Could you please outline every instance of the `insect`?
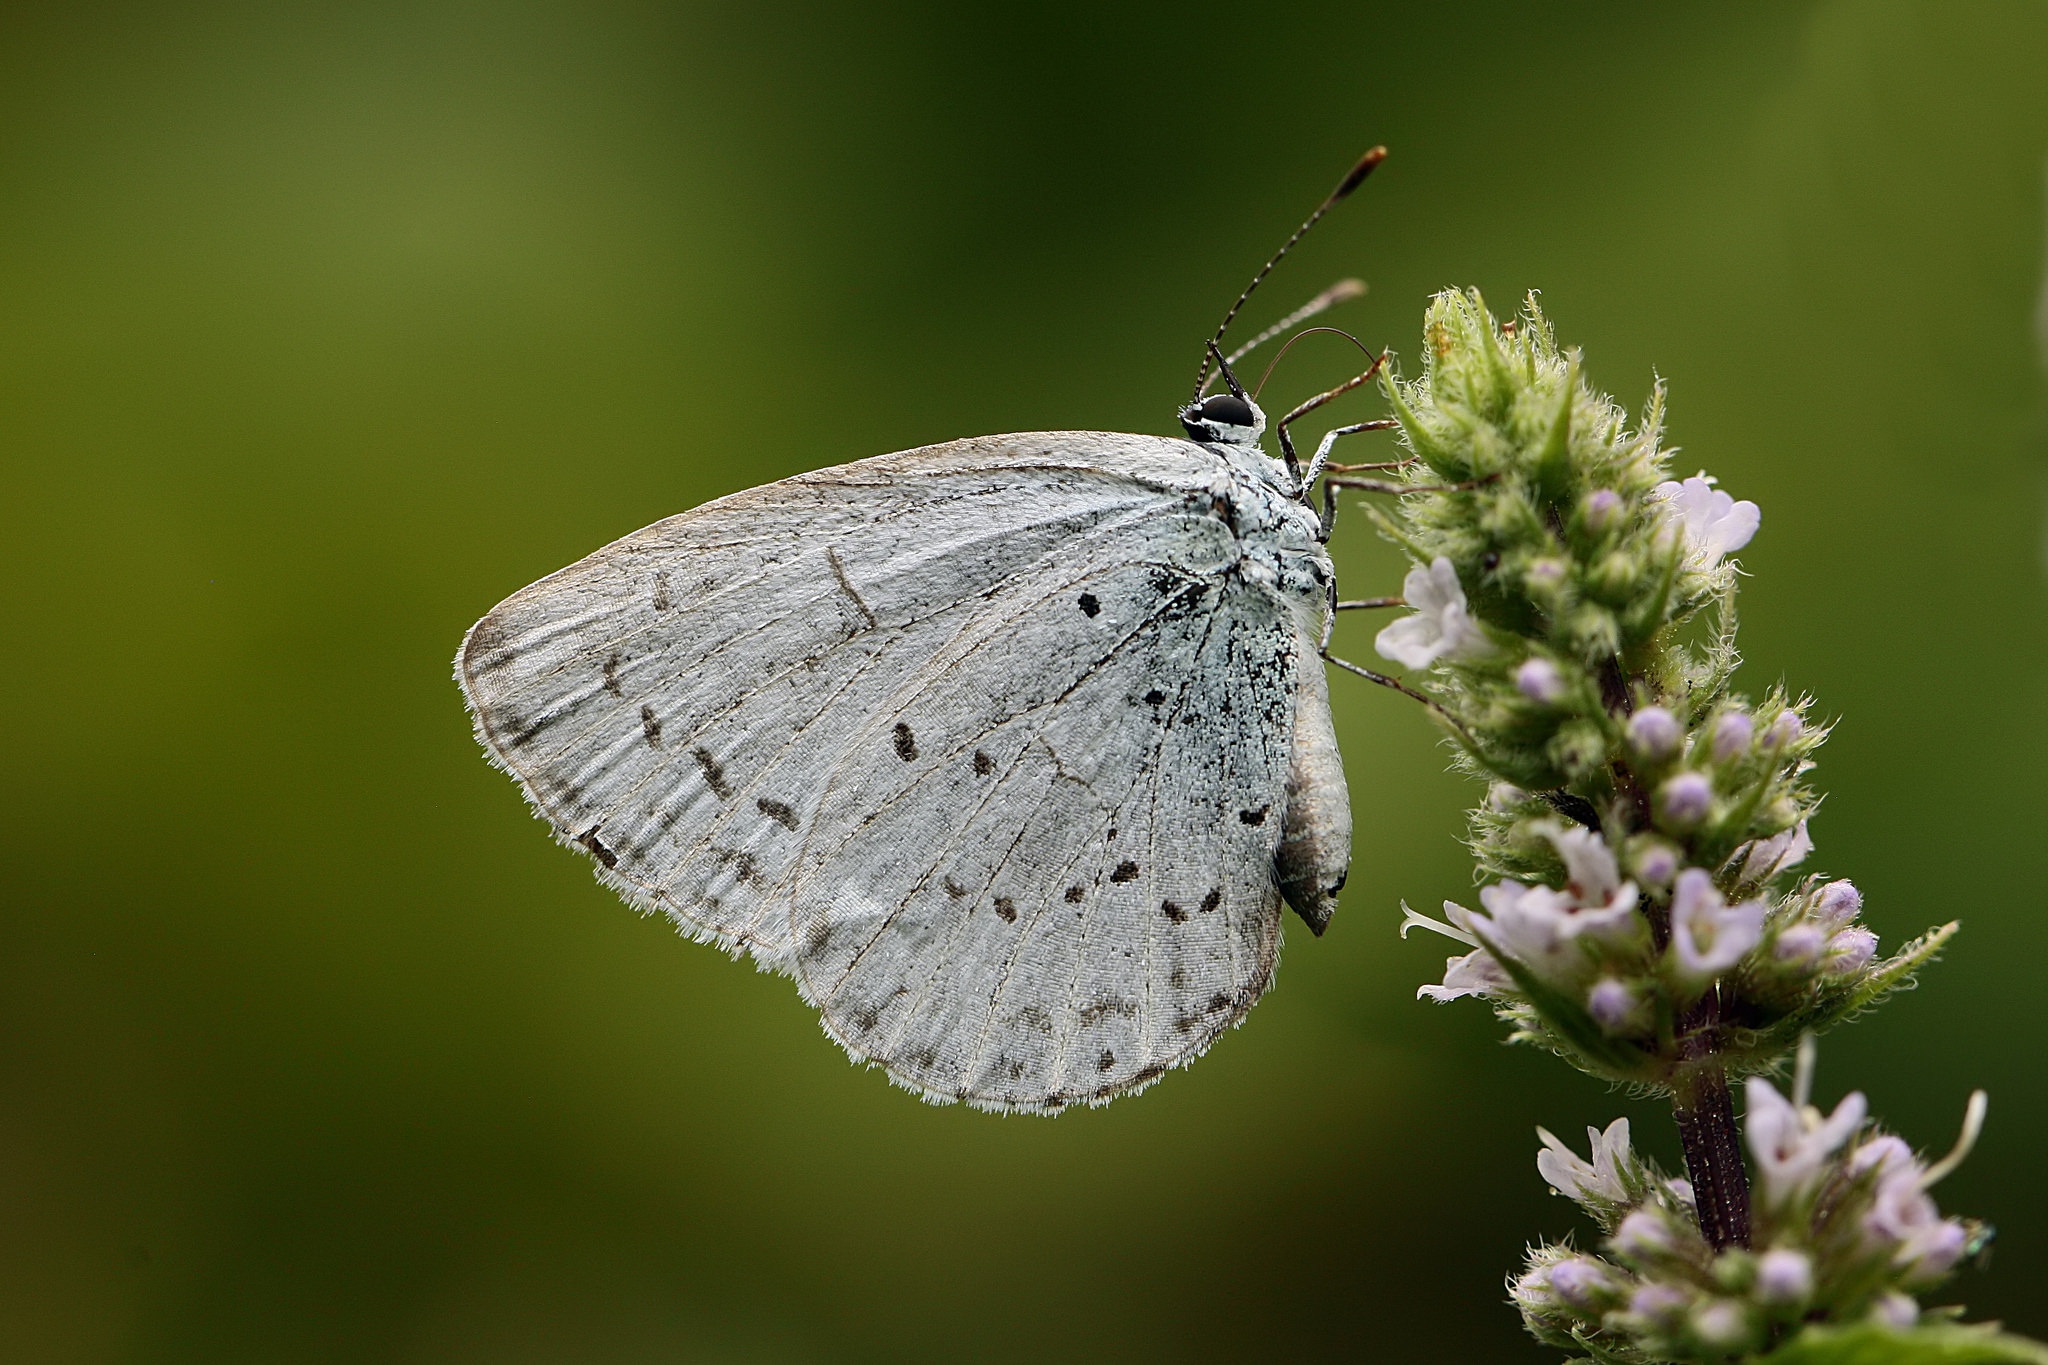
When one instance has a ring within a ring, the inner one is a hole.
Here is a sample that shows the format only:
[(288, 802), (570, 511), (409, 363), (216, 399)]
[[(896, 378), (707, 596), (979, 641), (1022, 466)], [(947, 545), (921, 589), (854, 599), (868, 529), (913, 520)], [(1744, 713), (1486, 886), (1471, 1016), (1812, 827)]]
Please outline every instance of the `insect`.
[(1303, 467), (1287, 424), (1375, 375), (1379, 364), (1280, 420), (1281, 459), (1263, 453), (1266, 417), (1230, 366), (1251, 347), (1363, 289), (1342, 283), (1227, 358), (1218, 346), (1236, 312), (1291, 246), (1380, 162), (1375, 147), (1260, 271), (1208, 342), (1193, 400), (1178, 411), (1186, 439), (1096, 432), (1049, 432), (968, 439), (862, 460), (733, 494), (646, 527), (513, 594), (471, 627), (454, 669), (482, 744), (564, 842), (596, 859), (599, 879), (643, 912), (661, 912), (684, 934), (791, 976), (845, 1050), (927, 1099), (1003, 1111), (1052, 1112), (1134, 1091), (1201, 1054), (1273, 981), (1284, 901), (1320, 936), (1346, 878), (1353, 830), (1322, 665), (1331, 626), (1338, 603), (1328, 541), (1338, 486), (1374, 486), (1326, 475), (1394, 465), (1330, 466), (1335, 440), (1386, 421), (1333, 430)]

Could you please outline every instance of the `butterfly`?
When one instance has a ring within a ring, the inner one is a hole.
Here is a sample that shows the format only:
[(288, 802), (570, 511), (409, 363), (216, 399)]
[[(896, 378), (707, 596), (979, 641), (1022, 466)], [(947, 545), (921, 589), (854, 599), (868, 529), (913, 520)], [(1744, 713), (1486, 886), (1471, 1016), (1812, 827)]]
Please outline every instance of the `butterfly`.
[(980, 437), (860, 460), (736, 493), (648, 526), (511, 595), (469, 629), (454, 669), (481, 743), (563, 841), (595, 859), (600, 880), (638, 909), (793, 979), (834, 1040), (927, 1100), (1044, 1114), (1133, 1092), (1198, 1056), (1269, 988), (1280, 948), (1283, 901), (1321, 935), (1349, 869), (1352, 824), (1322, 662), (1338, 597), (1326, 543), (1336, 504), (1329, 478), (1320, 512), (1311, 497), (1336, 436), (1392, 424), (1364, 422), (1329, 434), (1305, 470), (1295, 453), (1282, 419), (1280, 460), (1263, 453), (1266, 417), (1230, 367), (1250, 346), (1363, 289), (1346, 281), (1227, 358), (1217, 344), (1245, 299), (1299, 237), (1379, 163), (1375, 147), (1255, 278), (1210, 341), (1180, 438), (1078, 431)]

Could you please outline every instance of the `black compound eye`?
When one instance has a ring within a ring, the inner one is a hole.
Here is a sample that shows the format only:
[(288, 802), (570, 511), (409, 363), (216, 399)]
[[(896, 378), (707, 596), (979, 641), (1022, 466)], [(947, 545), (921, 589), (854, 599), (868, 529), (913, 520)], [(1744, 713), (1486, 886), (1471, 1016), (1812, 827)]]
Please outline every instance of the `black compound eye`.
[(1210, 397), (1201, 405), (1200, 416), (1209, 421), (1240, 427), (1252, 427), (1255, 423), (1255, 416), (1251, 405), (1245, 400), (1226, 393)]

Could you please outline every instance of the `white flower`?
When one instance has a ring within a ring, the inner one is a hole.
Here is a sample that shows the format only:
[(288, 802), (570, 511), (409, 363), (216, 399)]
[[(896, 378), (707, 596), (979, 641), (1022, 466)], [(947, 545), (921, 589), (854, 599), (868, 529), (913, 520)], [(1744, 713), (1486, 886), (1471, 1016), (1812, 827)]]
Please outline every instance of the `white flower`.
[(1854, 1134), (1863, 1122), (1868, 1107), (1862, 1092), (1850, 1092), (1825, 1120), (1815, 1108), (1795, 1105), (1761, 1077), (1751, 1077), (1746, 1084), (1745, 1138), (1756, 1161), (1764, 1195), (1775, 1206), (1812, 1191), (1830, 1155)]
[(1473, 995), (1495, 995), (1515, 990), (1513, 980), (1483, 948), (1466, 955), (1447, 959), (1444, 979), (1442, 985), (1423, 985), (1417, 989), (1417, 998), (1426, 998), (1442, 1003)]
[(1536, 1130), (1544, 1146), (1537, 1156), (1538, 1173), (1555, 1191), (1583, 1204), (1589, 1200), (1611, 1204), (1625, 1204), (1631, 1199), (1627, 1173), (1633, 1165), (1628, 1119), (1619, 1117), (1603, 1132), (1588, 1126), (1591, 1160), (1582, 1159), (1551, 1132), (1540, 1127)]
[(1682, 482), (1668, 481), (1654, 488), (1650, 497), (1666, 503), (1687, 543), (1690, 556), (1699, 567), (1711, 568), (1727, 555), (1747, 546), (1760, 526), (1760, 509), (1753, 501), (1738, 501), (1714, 487), (1715, 480), (1701, 473)]
[(1674, 891), (1671, 913), (1671, 945), (1681, 975), (1697, 984), (1710, 979), (1734, 964), (1760, 942), (1767, 907), (1760, 898), (1729, 906), (1706, 872), (1692, 867), (1679, 874)]
[(1429, 567), (1414, 566), (1403, 581), (1403, 596), (1416, 613), (1387, 625), (1375, 638), (1375, 650), (1383, 657), (1409, 668), (1423, 668), (1444, 657), (1472, 657), (1489, 653), (1493, 647), (1469, 613), (1467, 600), (1451, 561), (1439, 555)]

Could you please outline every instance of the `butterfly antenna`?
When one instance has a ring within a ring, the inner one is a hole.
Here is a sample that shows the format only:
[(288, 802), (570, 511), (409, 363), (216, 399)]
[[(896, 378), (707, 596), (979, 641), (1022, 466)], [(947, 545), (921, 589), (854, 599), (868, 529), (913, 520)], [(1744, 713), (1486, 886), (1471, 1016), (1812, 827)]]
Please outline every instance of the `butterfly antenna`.
[[(1356, 279), (1344, 279), (1327, 288), (1303, 305), (1228, 354), (1227, 360), (1234, 365), (1259, 346), (1313, 318), (1343, 303), (1362, 296), (1368, 291), (1365, 283)], [(1211, 374), (1196, 397), (1203, 397), (1216, 380)]]
[[(1230, 324), (1264, 279), (1302, 238), (1332, 208), (1353, 192), (1386, 156), (1386, 147), (1376, 146), (1365, 153), (1337, 186), (1257, 273), (1232, 305), (1210, 339), (1211, 350), (1219, 345)], [(1207, 385), (1215, 355), (1206, 352), (1195, 385), (1196, 397), (1200, 397)]]

